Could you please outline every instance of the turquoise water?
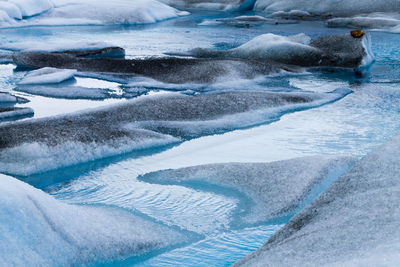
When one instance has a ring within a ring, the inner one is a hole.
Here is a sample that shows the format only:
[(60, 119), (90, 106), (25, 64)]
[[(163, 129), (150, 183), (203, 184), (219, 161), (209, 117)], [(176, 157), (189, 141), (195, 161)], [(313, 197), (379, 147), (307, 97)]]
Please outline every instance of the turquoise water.
[[(246, 200), (239, 194), (228, 194), (222, 190), (170, 185), (154, 185), (138, 180), (138, 176), (153, 171), (211, 163), (232, 162), (267, 162), (309, 155), (326, 155), (347, 154), (361, 157), (394, 135), (400, 128), (398, 117), (400, 109), (400, 56), (398, 35), (381, 32), (371, 32), (373, 52), (376, 56), (376, 62), (365, 77), (357, 77), (352, 73), (308, 73), (262, 78), (225, 88), (237, 90), (253, 89), (271, 91), (300, 91), (329, 92), (337, 88), (349, 88), (354, 92), (338, 101), (318, 108), (287, 114), (278, 121), (269, 124), (242, 130), (233, 129), (225, 134), (205, 136), (171, 146), (130, 153), (53, 171), (19, 178), (67, 203), (85, 205), (101, 205), (120, 208), (181, 230), (190, 236), (190, 242), (180, 247), (173, 247), (160, 251), (155, 251), (140, 257), (129, 257), (96, 263), (102, 265), (131, 266), (227, 266), (258, 248), (287, 221), (289, 217), (257, 225), (235, 225), (239, 211), (246, 210)], [(336, 33), (346, 33), (348, 29), (328, 28), (318, 22), (283, 25), (254, 25), (247, 27), (238, 27), (230, 25), (208, 26), (198, 26), (201, 21), (222, 16), (213, 14), (202, 14), (189, 16), (152, 25), (142, 26), (41, 27), (14, 29), (0, 29), (0, 43), (39, 41), (57, 42), (70, 41), (108, 41), (126, 49), (128, 57), (133, 58), (162, 55), (168, 52), (184, 52), (196, 47), (225, 49), (237, 46), (261, 34), (271, 32), (275, 34), (288, 35), (304, 32), (312, 37)], [(15, 72), (13, 64), (2, 64), (0, 68), (0, 87), (2, 92), (8, 92), (30, 99), (30, 103), (17, 105), (33, 107), (36, 118), (71, 112), (125, 101), (125, 97), (117, 97), (104, 100), (72, 100), (39, 96), (15, 91), (16, 83), (26, 72)], [(119, 92), (130, 91), (124, 82), (112, 82), (91, 78), (77, 78), (75, 82), (79, 86), (99, 88), (104, 87)], [(172, 89), (150, 85), (146, 90), (151, 94)], [(211, 87), (203, 90), (219, 90)]]

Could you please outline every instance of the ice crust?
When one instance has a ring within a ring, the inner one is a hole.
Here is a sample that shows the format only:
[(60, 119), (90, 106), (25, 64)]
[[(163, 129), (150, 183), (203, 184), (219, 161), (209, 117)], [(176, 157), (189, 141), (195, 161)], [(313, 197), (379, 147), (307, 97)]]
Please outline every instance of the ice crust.
[(74, 76), (77, 72), (77, 70), (65, 69), (59, 69), (47, 67), (41, 69), (35, 70), (28, 73), (18, 84), (22, 85), (45, 84), (53, 84), (58, 83), (74, 78)]
[(399, 178), (400, 168), (398, 161), (400, 154), (400, 134), (362, 159), (348, 172), (342, 176), (308, 206), (294, 217), (260, 249), (239, 261), (233, 266), (376, 266), (397, 266), (400, 262), (400, 230), (399, 226), (400, 216), (400, 182)]
[(213, 50), (198, 48), (193, 50), (188, 54), (196, 57), (231, 58), (266, 60), (270, 60), (285, 64), (290, 64), (298, 66), (313, 67), (321, 66), (338, 67), (357, 68), (361, 66), (364, 58), (373, 56), (367, 46), (371, 45), (369, 35), (358, 39), (354, 38), (349, 34), (325, 36), (313, 39), (304, 34), (299, 34), (291, 36), (282, 36), (269, 33), (258, 36), (246, 43), (236, 48), (228, 50)]
[(274, 12), (279, 11), (284, 11), (288, 12), (294, 10), (306, 11), (313, 14), (322, 15), (327, 14), (337, 16), (350, 16), (360, 14), (378, 12), (400, 12), (400, 5), (398, 0), (387, 0), (383, 1), (367, 0), (354, 1), (346, 0), (257, 0), (254, 7), (256, 11)]
[(111, 2), (104, 0), (97, 1), (81, 0), (9, 0), (0, 2), (0, 27), (12, 27), (42, 25), (54, 26), (55, 25), (88, 25), (99, 24), (103, 25), (118, 24), (132, 24), (151, 23), (179, 16), (188, 14), (187, 12), (183, 12), (155, 0), (138, 0), (134, 1), (124, 0), (116, 0)]
[(97, 159), (140, 149), (155, 147), (205, 135), (220, 133), (239, 128), (248, 127), (277, 120), (281, 116), (286, 113), (319, 106), (340, 99), (350, 92), (344, 89), (328, 93), (301, 93), (237, 92), (209, 93), (192, 96), (173, 94), (149, 96), (132, 100), (110, 107), (47, 119), (41, 119), (0, 126), (0, 172), (25, 175)]
[(185, 241), (185, 237), (179, 232), (146, 220), (125, 211), (103, 207), (98, 207), (71, 205), (66, 204), (39, 190), (23, 182), (8, 176), (0, 175), (0, 240), (0, 266), (60, 266), (81, 265), (124, 257), (138, 255)]
[(187, 184), (191, 182), (202, 183), (221, 186), (230, 189), (234, 189), (244, 194), (248, 198), (252, 200), (252, 207), (246, 207), (247, 213), (241, 216), (246, 223), (256, 223), (265, 222), (274, 218), (286, 216), (298, 210), (312, 193), (319, 192), (316, 188), (321, 187), (323, 183), (328, 185), (355, 164), (355, 159), (351, 157), (338, 156), (334, 157), (324, 156), (319, 157), (308, 157), (269, 163), (229, 163), (204, 165), (174, 170), (167, 170), (146, 174), (139, 178), (146, 182), (166, 184)]

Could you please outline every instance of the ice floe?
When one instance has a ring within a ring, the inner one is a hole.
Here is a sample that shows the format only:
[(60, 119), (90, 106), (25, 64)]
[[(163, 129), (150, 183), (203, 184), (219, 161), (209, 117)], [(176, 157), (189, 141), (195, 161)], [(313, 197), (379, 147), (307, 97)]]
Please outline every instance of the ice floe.
[(155, 0), (142, 0), (138, 1), (118, 0), (112, 2), (101, 0), (96, 2), (84, 0), (8, 0), (0, 9), (4, 13), (0, 16), (4, 18), (0, 26), (13, 27), (43, 25), (53, 26), (56, 25), (66, 25), (121, 24), (153, 23), (159, 21), (187, 14), (187, 12), (183, 12)]
[(76, 70), (66, 69), (59, 69), (47, 67), (41, 69), (35, 70), (28, 73), (18, 84), (22, 85), (45, 84), (51, 84), (60, 83), (67, 80), (74, 78), (74, 76), (77, 72)]
[(184, 242), (187, 238), (180, 233), (167, 227), (160, 225), (124, 211), (110, 208), (72, 205), (66, 204), (39, 190), (23, 182), (8, 176), (0, 175), (0, 227), (3, 231), (0, 231), (0, 266), (20, 265), (62, 266), (73, 265), (85, 265), (89, 263), (98, 262), (139, 255), (169, 246)]
[(368, 266), (397, 266), (400, 261), (400, 230), (399, 226), (400, 216), (400, 182), (398, 178), (400, 174), (400, 168), (398, 163), (400, 147), (400, 136), (398, 135), (391, 140), (359, 161), (351, 170), (342, 176), (308, 206), (294, 217), (259, 250), (239, 261), (235, 266)]
[(391, 13), (374, 13), (366, 15), (360, 15), (352, 17), (336, 18), (331, 19), (326, 22), (329, 27), (341, 27), (356, 28), (360, 28), (364, 29), (364, 28), (376, 30), (383, 30), (391, 32), (396, 32), (396, 28), (400, 27), (400, 15)]
[[(4, 121), (13, 120), (21, 118), (32, 117), (34, 113), (34, 111), (30, 108), (9, 107), (0, 107), (0, 121)], [(5, 133), (9, 135), (11, 133)]]
[(348, 16), (359, 14), (378, 12), (400, 12), (399, 0), (388, 0), (384, 1), (368, 0), (353, 1), (349, 0), (338, 1), (326, 0), (257, 0), (254, 7), (256, 11), (274, 12), (279, 11), (284, 11), (288, 12), (293, 11), (304, 11), (312, 14), (319, 15)]
[(370, 39), (368, 35), (358, 38), (354, 38), (349, 34), (325, 36), (313, 39), (304, 34), (299, 34), (291, 36), (282, 36), (269, 33), (258, 36), (246, 43), (236, 48), (228, 50), (214, 50), (198, 48), (191, 51), (188, 55), (205, 58), (211, 57), (216, 58), (233, 58), (270, 60), (286, 64), (309, 67), (326, 66), (333, 67), (357, 68), (363, 65), (366, 61), (362, 62), (366, 58), (373, 57), (372, 53), (369, 48), (370, 46)]
[(44, 171), (141, 149), (155, 147), (178, 142), (183, 139), (188, 139), (206, 135), (214, 134), (274, 121), (284, 114), (318, 106), (338, 100), (351, 92), (345, 88), (328, 93), (313, 93), (301, 92), (295, 93), (247, 92), (234, 92), (212, 93), (192, 96), (176, 94), (169, 94), (146, 96), (106, 108), (100, 108), (95, 110), (57, 117), (40, 119), (0, 126), (0, 172), (26, 175), (32, 173)]
[(146, 174), (138, 179), (153, 183), (189, 185), (192, 183), (217, 185), (232, 190), (237, 190), (251, 200), (251, 206), (244, 208), (247, 211), (240, 216), (247, 223), (264, 222), (276, 218), (286, 216), (304, 206), (307, 199), (313, 199), (318, 193), (351, 167), (355, 162), (354, 158), (348, 157), (333, 157), (322, 156), (318, 157), (308, 157), (269, 163), (231, 163), (204, 165), (174, 170), (167, 170)]

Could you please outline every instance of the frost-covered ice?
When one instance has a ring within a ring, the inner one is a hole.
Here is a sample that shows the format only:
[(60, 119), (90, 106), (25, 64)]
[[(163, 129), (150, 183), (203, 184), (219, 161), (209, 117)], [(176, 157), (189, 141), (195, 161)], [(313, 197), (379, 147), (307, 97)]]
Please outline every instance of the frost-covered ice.
[(13, 27), (39, 25), (47, 25), (51, 26), (58, 25), (88, 25), (99, 24), (103, 25), (116, 24), (130, 24), (151, 23), (187, 14), (187, 12), (183, 12), (155, 0), (141, 0), (137, 1), (121, 0), (116, 0), (111, 2), (103, 0), (98, 1), (78, 0), (9, 0), (4, 6), (0, 7), (1, 14), (0, 18), (4, 17), (0, 22), (0, 26)]
[(35, 70), (28, 73), (18, 84), (23, 85), (46, 84), (51, 84), (60, 83), (67, 80), (74, 78), (74, 76), (77, 72), (76, 70), (66, 69), (59, 69), (47, 67), (41, 69)]
[(373, 57), (369, 48), (370, 44), (370, 39), (368, 35), (358, 39), (353, 37), (349, 34), (325, 36), (313, 39), (304, 34), (299, 34), (291, 36), (282, 36), (269, 33), (258, 36), (246, 43), (236, 48), (228, 50), (213, 50), (198, 48), (191, 51), (188, 55), (199, 57), (230, 58), (255, 59), (271, 60), (282, 63), (308, 67), (323, 66), (357, 68), (363, 65), (363, 59), (367, 57)]
[(328, 93), (282, 93), (260, 92), (234, 92), (212, 93), (192, 96), (173, 94), (148, 96), (132, 100), (110, 107), (69, 115), (45, 119), (34, 120), (8, 125), (0, 126), (0, 172), (26, 174), (48, 170), (136, 150), (169, 144), (184, 139), (225, 132), (231, 130), (274, 121), (287, 112), (292, 112), (322, 105), (340, 99), (350, 92), (344, 89)]
[(363, 0), (355, 1), (345, 0), (341, 1), (323, 0), (256, 0), (254, 10), (259, 11), (271, 12), (282, 11), (290, 12), (291, 10), (304, 11), (318, 15), (322, 15), (326, 14), (338, 16), (349, 16), (358, 14), (378, 12), (400, 12), (399, 0), (387, 0), (383, 1), (371, 0)]
[[(34, 111), (30, 108), (9, 107), (8, 107), (0, 107), (0, 121), (16, 119), (24, 117), (32, 117), (34, 113)], [(8, 134), (9, 136), (9, 132), (4, 134)]]
[(400, 135), (396, 135), (393, 139), (369, 154), (355, 165), (351, 170), (342, 176), (307, 207), (295, 216), (259, 250), (239, 261), (235, 266), (358, 266), (397, 266), (400, 262), (400, 230), (399, 226), (400, 216), (400, 168), (398, 162), (400, 155)]
[(236, 190), (245, 195), (247, 198), (252, 200), (251, 207), (246, 207), (246, 214), (241, 215), (244, 221), (248, 223), (264, 222), (274, 218), (286, 216), (299, 209), (304, 202), (309, 198), (314, 198), (316, 193), (318, 193), (331, 182), (349, 169), (355, 162), (354, 158), (348, 157), (321, 157), (308, 157), (270, 163), (234, 163), (203, 165), (174, 170), (168, 170), (151, 173), (144, 175), (140, 179), (147, 182), (166, 184), (189, 184), (192, 182), (222, 186), (223, 187)]
[(334, 18), (327, 21), (327, 25), (331, 27), (338, 27), (361, 28), (365, 28), (379, 30), (385, 30), (391, 32), (395, 32), (397, 27), (400, 27), (400, 14), (394, 14), (388, 13), (390, 14), (380, 13), (373, 13), (373, 14), (354, 16), (355, 17), (339, 18)]
[(91, 262), (97, 262), (141, 254), (172, 245), (185, 242), (185, 237), (176, 231), (141, 218), (136, 215), (120, 210), (103, 207), (97, 207), (70, 205), (60, 202), (42, 191), (12, 177), (0, 175), (0, 230), (0, 266), (19, 266), (28, 265), (53, 266), (84, 265)]

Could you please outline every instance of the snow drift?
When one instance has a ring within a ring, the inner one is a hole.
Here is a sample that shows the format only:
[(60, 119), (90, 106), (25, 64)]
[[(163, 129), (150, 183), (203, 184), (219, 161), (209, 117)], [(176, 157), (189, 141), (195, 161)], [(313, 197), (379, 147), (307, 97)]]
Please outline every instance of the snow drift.
[(7, 266), (13, 265), (20, 266), (27, 265), (54, 266), (83, 265), (93, 262), (99, 262), (127, 256), (138, 255), (178, 243), (184, 242), (185, 238), (182, 234), (163, 226), (156, 224), (124, 211), (103, 207), (97, 207), (70, 205), (60, 202), (42, 191), (9, 176), (0, 175), (0, 230), (0, 266)]
[(237, 262), (234, 266), (335, 266), (361, 266), (372, 265), (397, 266), (400, 261), (400, 228), (398, 227), (400, 219), (400, 182), (399, 178), (400, 168), (398, 161), (400, 154), (400, 134), (368, 155), (360, 161), (348, 172), (341, 177), (307, 207), (295, 216), (259, 250)]

